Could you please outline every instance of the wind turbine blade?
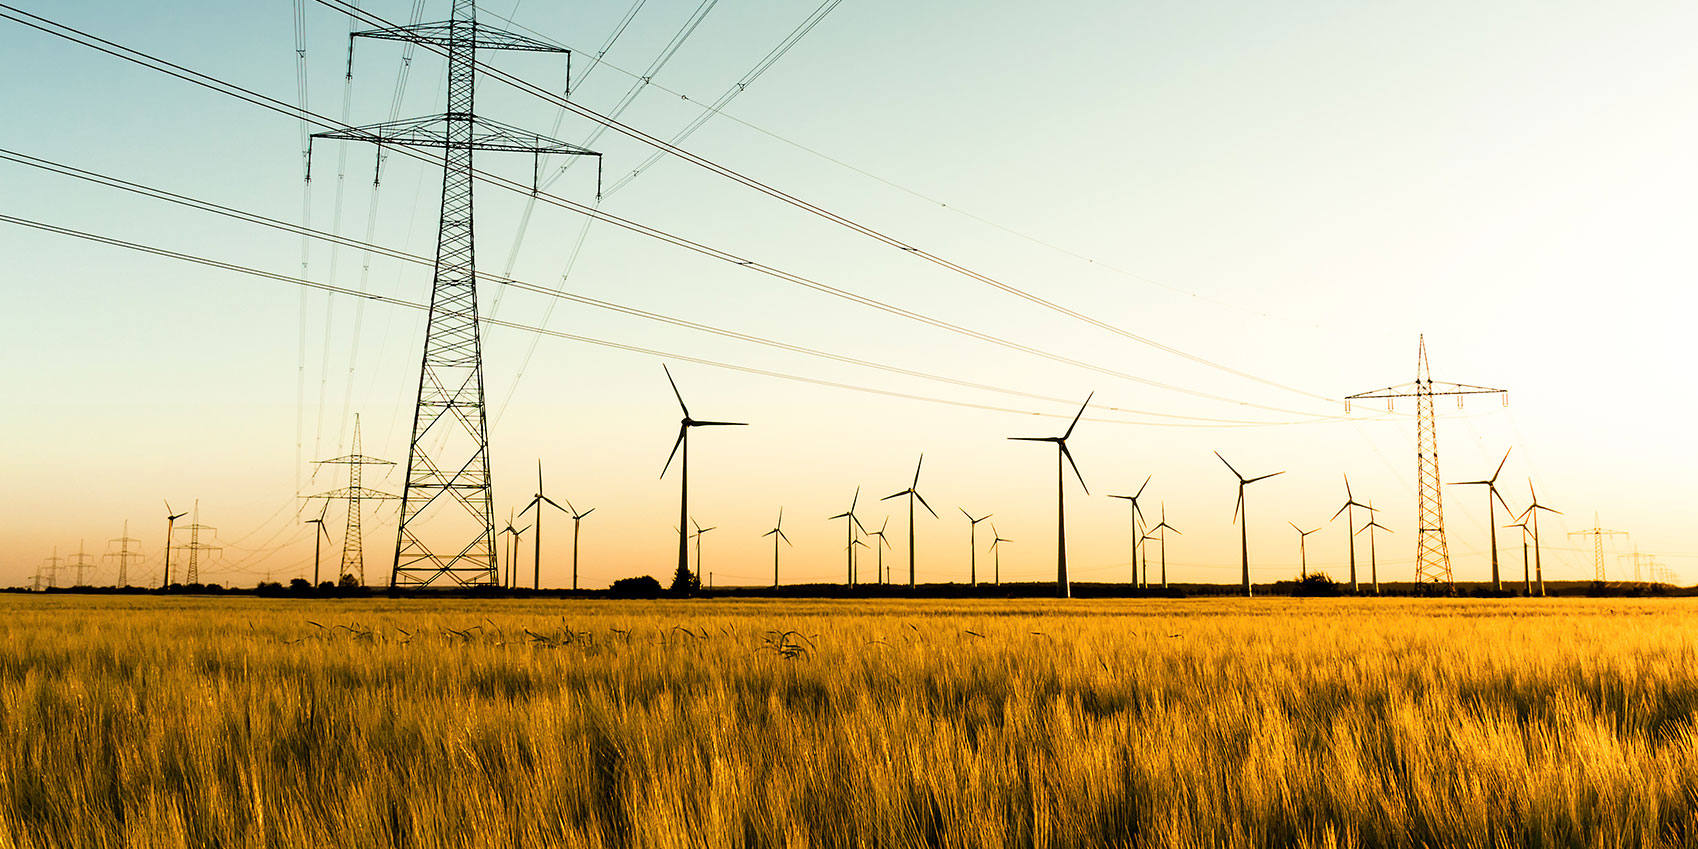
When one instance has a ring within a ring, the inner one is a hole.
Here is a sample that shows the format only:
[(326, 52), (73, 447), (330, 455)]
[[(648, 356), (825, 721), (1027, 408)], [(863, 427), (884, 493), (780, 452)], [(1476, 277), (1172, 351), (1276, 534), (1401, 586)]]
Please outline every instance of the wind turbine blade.
[(938, 516), (921, 495), (916, 490), (911, 492), (915, 498), (919, 500), (920, 504), (924, 506), (931, 515), (935, 518)]
[(555, 502), (546, 496), (539, 495), (540, 498), (548, 504), (563, 512), (567, 512), (570, 513), (571, 511)]
[(689, 415), (687, 407), (670, 372), (669, 367), (663, 363), (663, 369), (673, 390), (683, 412), (685, 418), (688, 419)]
[(538, 492), (539, 496), (543, 491), (544, 493), (542, 464), (539, 458), (538, 463)]
[(1089, 394), (1067, 429), (1061, 438), (1063, 440), (1068, 439), (1082, 416), (1083, 413), (1094, 396), (1094, 391)]
[(833, 520), (850, 517), (852, 514), (845, 512), (828, 517), (828, 521)]
[(907, 495), (912, 490), (906, 490), (889, 495), (882, 498), (881, 501), (885, 500), (889, 500)]
[(924, 454), (922, 452), (919, 456), (916, 466), (916, 470), (911, 489), (917, 490), (917, 487), (923, 463)]
[(858, 518), (851, 513), (849, 517), (854, 525), (860, 529), (863, 534), (867, 533), (866, 528)]
[(1244, 500), (1244, 485), (1241, 481), (1233, 513), (1232, 524), (1237, 524), (1239, 512)]
[(967, 518), (969, 519), (970, 523), (974, 521), (972, 516), (963, 508), (958, 508), (961, 513)]
[(327, 499), (321, 511), (321, 515), (319, 518), (320, 522), (322, 522), (327, 514), (329, 503), (328, 499)]
[(1153, 478), (1153, 474), (1147, 476), (1146, 481), (1141, 485), (1139, 489), (1133, 497), (1134, 503), (1136, 499), (1142, 495), (1149, 483)]
[(779, 532), (775, 529), (769, 531), (762, 534), (762, 538), (763, 537), (773, 536)]
[(1347, 473), (1343, 474), (1344, 481), (1347, 491), (1347, 502), (1354, 500)]
[(888, 527), (889, 517), (887, 516), (878, 533), (882, 535)]
[(1009, 441), (1025, 441), (1048, 442), (1053, 442), (1060, 441), (1055, 437), (1009, 437)]
[(1507, 511), (1513, 514), (1513, 510), (1493, 486), (1490, 490), (1491, 496), (1496, 498), (1498, 502), (1504, 506)]
[(1292, 522), (1288, 520), (1288, 524), (1290, 525), (1301, 534), (1305, 533), (1301, 529)]
[(581, 514), (575, 514), (574, 519), (581, 519), (589, 515), (594, 512), (596, 508), (590, 508), (590, 509)]
[(1353, 505), (1353, 502), (1349, 502), (1347, 501), (1345, 505), (1340, 508), (1329, 521), (1333, 521), (1335, 520)]
[(1251, 484), (1285, 473), (1284, 471), (1282, 471), (1260, 476), (1244, 481), (1246, 485)]
[(780, 529), (779, 533), (779, 537), (788, 545), (794, 545)]
[(1086, 494), (1089, 494), (1088, 486), (1084, 481), (1075, 461), (1065, 443), (1065, 442), (1059, 443), (1061, 454), (1065, 457), (1075, 474)]
[(681, 425), (678, 437), (667, 460), (660, 477), (663, 479), (672, 461), (677, 454), (687, 435), (688, 425)]
[(539, 502), (535, 497), (528, 504), (519, 511), (519, 515), (523, 515), (531, 511), (532, 509), (536, 508)]
[(1218, 451), (1214, 451), (1215, 454), (1240, 481), (1244, 480), (1242, 475), (1237, 472), (1235, 468), (1220, 455)]
[(1499, 465), (1490, 479), (1490, 482), (1494, 484), (1507, 461), (1507, 459), (1513, 448), (1512, 446), (1511, 448), (1507, 449)]
[(1476, 481), (1459, 481), (1447, 482), (1447, 485), (1491, 485), (1492, 482), (1488, 480), (1478, 480)]
[(748, 423), (744, 422), (714, 421), (692, 421), (692, 426), (748, 426)]

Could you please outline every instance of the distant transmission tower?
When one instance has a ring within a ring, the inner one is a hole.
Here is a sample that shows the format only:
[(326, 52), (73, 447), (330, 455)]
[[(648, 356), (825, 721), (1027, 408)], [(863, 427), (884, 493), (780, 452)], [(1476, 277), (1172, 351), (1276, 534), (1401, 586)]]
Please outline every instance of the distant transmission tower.
[(1347, 413), (1352, 401), (1385, 399), (1389, 410), (1395, 398), (1415, 397), (1417, 406), (1418, 502), (1417, 522), (1416, 583), (1446, 584), (1453, 592), (1455, 580), (1451, 569), (1443, 522), (1442, 491), (1438, 460), (1434, 398), (1438, 396), (1456, 396), (1459, 409), (1467, 395), (1495, 394), (1502, 396), (1503, 405), (1508, 405), (1507, 390), (1453, 383), (1436, 383), (1430, 377), (1424, 334), (1420, 339), (1416, 380), (1412, 383), (1351, 395), (1345, 399)]
[(56, 581), (59, 568), (64, 559), (57, 554), (56, 546), (55, 546), (51, 557), (44, 559), (43, 564), (45, 568), (46, 576), (46, 586), (50, 589), (56, 588)]
[(185, 586), (199, 583), (198, 565), (200, 553), (204, 551), (220, 551), (221, 547), (199, 542), (201, 531), (215, 532), (216, 528), (201, 524), (198, 519), (198, 500), (197, 498), (191, 519), (192, 523), (184, 528), (189, 532), (190, 538), (189, 544), (176, 546), (178, 550), (188, 551)]
[(83, 543), (80, 539), (78, 552), (70, 560), (70, 566), (75, 570), (72, 586), (81, 586), (85, 584), (84, 570), (91, 567), (91, 556), (84, 551)]
[(475, 63), (477, 49), (569, 54), (568, 50), (475, 22), (475, 0), (453, 0), (452, 16), (446, 21), (357, 32), (353, 36), (441, 46), (447, 53), (447, 112), (438, 115), (317, 134), (313, 138), (368, 142), (380, 145), (442, 149), (444, 169), (439, 236), (430, 306), (390, 585), (428, 585), (444, 577), (458, 584), (498, 584), (489, 451), (475, 276), (473, 210), (473, 151), (481, 150), (531, 153), (539, 163), (542, 154), (598, 155), (587, 149), (477, 117), (474, 112)]
[(1633, 580), (1635, 583), (1642, 582), (1644, 578), (1643, 566), (1646, 561), (1651, 559), (1651, 555), (1641, 554), (1636, 543), (1632, 554), (1619, 554), (1617, 559), (1631, 559), (1633, 562)]
[(361, 522), (363, 500), (393, 500), (399, 497), (389, 493), (362, 487), (362, 470), (365, 465), (394, 465), (392, 461), (378, 459), (361, 454), (360, 418), (356, 415), (351, 454), (327, 460), (314, 461), (320, 465), (329, 464), (347, 465), (349, 469), (349, 486), (306, 497), (310, 498), (345, 499), (349, 503), (340, 575), (354, 575), (361, 585), (365, 584)]
[(142, 555), (138, 552), (130, 549), (130, 543), (139, 543), (140, 540), (128, 537), (128, 524), (127, 519), (124, 523), (123, 537), (109, 540), (109, 543), (118, 543), (120, 547), (119, 551), (104, 555), (117, 561), (117, 577), (114, 586), (119, 587), (128, 587), (128, 569), (132, 560), (139, 561)]
[(1606, 580), (1605, 563), (1603, 549), (1603, 541), (1605, 537), (1613, 535), (1626, 535), (1626, 532), (1602, 529), (1598, 514), (1594, 514), (1594, 528), (1580, 531), (1570, 532), (1568, 536), (1592, 536), (1594, 543), (1594, 551), (1595, 581), (1602, 582)]

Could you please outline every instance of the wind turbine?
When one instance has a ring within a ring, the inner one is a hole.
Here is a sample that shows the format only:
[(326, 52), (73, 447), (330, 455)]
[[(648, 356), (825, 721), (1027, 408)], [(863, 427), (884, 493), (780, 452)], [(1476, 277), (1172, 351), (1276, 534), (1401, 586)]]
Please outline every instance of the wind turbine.
[(854, 512), (857, 504), (860, 486), (857, 486), (851, 505), (845, 512), (832, 516), (827, 520), (833, 520), (841, 518), (846, 520), (846, 585), (855, 585), (857, 575), (854, 547), (856, 527), (859, 527), (862, 533), (867, 532)]
[(877, 552), (877, 560), (878, 580), (880, 584), (888, 583), (888, 576), (882, 561), (882, 550), (891, 547), (885, 536), (885, 531), (888, 526), (888, 516), (878, 532), (867, 532), (867, 536), (877, 537), (880, 542), (874, 547)]
[[(1144, 522), (1138, 502), (1153, 476), (1149, 475), (1134, 495), (1116, 495), (1112, 494), (1108, 497), (1130, 501), (1131, 510), (1132, 542), (1131, 556), (1132, 560), (1132, 582), (1135, 587), (1140, 584), (1139, 577), (1138, 556), (1140, 544), (1144, 538), (1140, 534)], [(1148, 581), (1147, 567), (1144, 572), (1142, 584), (1147, 587)]]
[(1064, 478), (1063, 458), (1072, 467), (1087, 496), (1089, 492), (1065, 442), (1070, 436), (1094, 394), (1093, 391), (1087, 398), (1062, 436), (1056, 437), (1011, 437), (1015, 441), (1051, 442), (1057, 446), (1058, 539), (1057, 584), (1058, 597), (1071, 598), (1070, 584), (1066, 562)]
[(1216, 455), (1238, 479), (1238, 489), (1233, 518), (1234, 523), (1239, 522), (1241, 513), (1245, 514), (1241, 526), (1242, 592), (1248, 598), (1252, 593), (1248, 564), (1247, 519), (1247, 506), (1245, 498), (1245, 489), (1248, 485), (1284, 473), (1283, 471), (1246, 479), (1216, 451)]
[(1532, 597), (1531, 574), (1528, 547), (1528, 527), (1525, 519), (1514, 523), (1507, 524), (1503, 527), (1513, 527), (1521, 529), (1521, 534), (1523, 553), (1524, 579), (1524, 597)]
[(995, 583), (1000, 586), (1000, 551), (999, 547), (1001, 543), (1012, 542), (1013, 540), (1001, 537), (994, 524), (992, 526), (993, 536), (993, 540), (990, 546), (990, 550), (993, 554), (994, 559), (995, 577)]
[[(688, 435), (691, 428), (710, 426), (746, 426), (748, 423), (696, 420), (692, 418), (668, 368), (663, 363), (663, 368), (683, 412), (679, 434), (661, 474), (663, 479), (673, 459), (682, 447), (681, 470), (681, 489), (677, 570), (675, 582), (689, 574), (687, 537), (688, 517)], [(700, 576), (696, 575), (695, 581), (699, 584)]]
[(538, 465), (538, 488), (531, 501), (519, 511), (519, 516), (536, 509), (536, 515), (533, 526), (536, 532), (533, 541), (534, 546), (533, 559), (533, 589), (540, 589), (540, 552), (543, 506), (548, 505), (569, 515), (573, 512), (553, 501), (544, 494), (542, 466), (539, 458)]
[(1334, 521), (1342, 514), (1347, 514), (1349, 549), (1349, 571), (1352, 594), (1359, 592), (1359, 586), (1355, 554), (1354, 539), (1357, 533), (1357, 529), (1354, 525), (1354, 508), (1361, 508), (1367, 510), (1371, 521), (1375, 511), (1370, 507), (1354, 500), (1347, 474), (1343, 475), (1347, 493), (1347, 501), (1329, 521)]
[(917, 486), (923, 462), (923, 452), (916, 466), (916, 470), (913, 482), (909, 488), (885, 497), (880, 500), (889, 500), (904, 496), (908, 496), (909, 528), (909, 560), (909, 586), (911, 590), (915, 585), (915, 513), (914, 506), (916, 499), (936, 519), (937, 515), (917, 491)]
[(174, 521), (188, 514), (187, 511), (174, 513), (170, 507), (168, 501), (164, 501), (168, 516), (168, 530), (165, 543), (164, 562), (164, 575), (162, 583), (162, 590), (168, 589), (170, 585), (170, 553), (174, 540), (173, 532), (174, 528)]
[(1311, 534), (1318, 533), (1320, 529), (1305, 531), (1294, 523), (1287, 521), (1299, 534), (1300, 538), (1301, 576), (1305, 581), (1307, 577), (1306, 560), (1306, 537)]
[(308, 524), (313, 524), (317, 526), (314, 536), (315, 541), (313, 581), (312, 586), (315, 588), (319, 586), (320, 576), (320, 541), (329, 537), (328, 531), (323, 527), (329, 504), (329, 500), (326, 500), (319, 518), (304, 521)]
[(696, 544), (696, 573), (699, 577), (702, 573), (702, 555), (701, 551), (702, 543), (702, 538), (706, 533), (716, 529), (717, 525), (705, 528), (701, 527), (694, 519), (689, 520), (696, 528), (695, 533), (691, 535), (695, 540)]
[(1165, 502), (1161, 508), (1161, 522), (1150, 531), (1161, 531), (1160, 541), (1161, 545), (1161, 584), (1163, 589), (1168, 588), (1168, 583), (1165, 559), (1165, 537), (1167, 530), (1182, 535), (1177, 529), (1167, 523), (1165, 519)]
[(773, 536), (774, 554), (774, 589), (779, 587), (779, 545), (780, 539), (786, 544), (793, 545), (782, 530), (782, 521), (783, 509), (781, 506), (775, 527), (761, 536)]
[(1495, 484), (1513, 448), (1506, 450), (1503, 458), (1491, 477), (1483, 480), (1452, 482), (1452, 485), (1485, 485), (1488, 489), (1488, 504), (1491, 551), (1492, 581), (1494, 592), (1502, 592), (1499, 564), (1499, 555), (1496, 537), (1495, 502), (1503, 504), (1508, 512), (1514, 513), (1496, 489)]
[(581, 513), (577, 512), (568, 498), (567, 500), (568, 511), (573, 519), (572, 575), (572, 588), (575, 592), (578, 588), (578, 575), (580, 524), (582, 519), (593, 513), (596, 508), (591, 508)]
[(530, 525), (523, 529), (515, 529), (514, 524), (514, 517), (510, 512), (510, 520), (501, 532), (509, 535), (508, 569), (506, 585), (511, 588), (516, 581), (517, 567), (517, 561), (516, 557), (519, 546), (519, 541), (522, 534), (530, 529)]
[[(1370, 555), (1372, 590), (1374, 595), (1378, 596), (1380, 592), (1377, 576), (1377, 555), (1375, 547), (1375, 529), (1392, 533), (1390, 529), (1378, 523), (1377, 518), (1370, 512), (1370, 522), (1354, 533), (1360, 533), (1366, 531), (1370, 538)], [(1368, 507), (1370, 511), (1374, 508)]]
[(1539, 504), (1531, 480), (1529, 486), (1531, 504), (1521, 515), (1517, 517), (1518, 521), (1529, 521), (1533, 540), (1534, 566), (1538, 589), (1538, 593), (1542, 598), (1547, 594), (1543, 578), (1541, 549), (1537, 518), (1539, 510), (1560, 514), (1561, 511)]
[(972, 586), (977, 586), (976, 571), (976, 525), (980, 522), (990, 518), (992, 514), (988, 514), (984, 517), (975, 518), (963, 508), (958, 508), (970, 522), (970, 582)]

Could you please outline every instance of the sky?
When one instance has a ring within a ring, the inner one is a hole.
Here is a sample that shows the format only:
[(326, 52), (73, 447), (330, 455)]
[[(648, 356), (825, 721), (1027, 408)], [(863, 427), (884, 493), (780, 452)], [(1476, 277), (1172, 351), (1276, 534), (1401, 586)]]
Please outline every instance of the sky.
[[(1214, 451), (1247, 475), (1284, 471), (1247, 495), (1252, 578), (1269, 582), (1297, 572), (1302, 525), (1310, 568), (1345, 577), (1344, 481), (1381, 511), (1380, 577), (1408, 581), (1414, 572), (1416, 458), (1412, 401), (1344, 405), (1343, 396), (1412, 381), (1423, 334), (1436, 380), (1508, 389), (1508, 398), (1438, 399), (1439, 463), (1446, 482), (1487, 477), (1509, 448), (1502, 493), (1518, 512), (1538, 486), (1548, 579), (1591, 578), (1592, 542), (1569, 533), (1602, 524), (1610, 579), (1632, 578), (1625, 552), (1650, 552), (1687, 584), (1698, 579), (1687, 342), (1693, 295), (1698, 65), (1685, 42), (1698, 10), (1679, 2), (1181, 3), (923, 4), (846, 0), (680, 146), (740, 173), (1116, 329), (1106, 330), (956, 274), (674, 158), (664, 158), (600, 201), (601, 210), (865, 297), (1053, 355), (1046, 357), (985, 343), (801, 287), (486, 186), (476, 194), (479, 268), (552, 289), (949, 381), (834, 361), (495, 285), (481, 290), (483, 315), (625, 347), (487, 326), (485, 366), (498, 525), (533, 496), (539, 460), (551, 498), (596, 510), (581, 526), (580, 585), (672, 572), (678, 479), (659, 476), (681, 415), (660, 366), (667, 361), (695, 416), (751, 423), (692, 435), (692, 515), (705, 526), (702, 569), (719, 585), (771, 583), (770, 528), (784, 509), (783, 582), (844, 580), (842, 512), (859, 487), (858, 515), (875, 530), (889, 517), (887, 565), (905, 579), (907, 514), (894, 499), (925, 454), (917, 571), (921, 582), (969, 578), (968, 512), (994, 515), (977, 534), (979, 578), (989, 575), (989, 523), (1001, 534), (1003, 580), (1054, 579), (1055, 451), (1006, 437), (1059, 435), (1087, 395), (1093, 399), (1070, 444), (1090, 493), (1067, 481), (1069, 557), (1073, 580), (1127, 580), (1130, 526), (1124, 494), (1151, 477), (1145, 503), (1179, 529), (1166, 554), (1172, 581), (1236, 581), (1235, 481)], [(341, 468), (310, 463), (347, 453), (358, 413), (365, 453), (404, 464), (425, 318), (416, 311), (0, 223), (1, 281), (16, 319), (0, 342), (17, 400), (0, 408), (0, 585), (28, 584), (48, 557), (88, 552), (91, 583), (115, 579), (114, 537), (139, 539), (131, 582), (159, 580), (167, 502), (215, 529), (201, 578), (239, 586), (309, 574), (318, 503), (300, 497), (344, 485)], [(441, 169), (392, 154), (375, 189), (372, 148), (319, 141), (304, 193), (301, 122), (0, 19), (0, 66), (7, 123), (2, 148), (428, 257), (434, 252)], [(573, 101), (662, 138), (688, 126), (816, 10), (816, 2), (647, 0), (596, 63), (631, 4), (489, 0), (479, 18), (572, 47)], [(408, 300), (428, 297), (429, 268), (314, 242), (281, 233), (0, 160), (0, 214)], [(25, 5), (26, 10), (294, 104), (299, 102), (292, 2)], [(401, 44), (361, 40), (347, 80), (348, 16), (304, 0), (306, 105), (355, 125), (442, 111), (443, 60), (421, 50), (404, 69)], [(606, 187), (643, 166), (651, 148), (488, 78), (478, 88), (479, 114), (598, 150)], [(1484, 491), (1443, 487), (1451, 564), (1458, 580), (1485, 580), (1490, 560)], [(386, 581), (396, 532), (393, 502), (364, 512), (367, 581)], [(542, 584), (570, 584), (570, 521), (551, 511), (542, 524)], [(487, 54), (479, 58), (553, 90), (566, 76), (556, 55)], [(595, 204), (594, 168), (554, 162), (549, 193)], [(480, 153), (479, 167), (529, 182), (529, 157)], [(344, 534), (341, 503), (330, 508), (324, 568), (334, 569)], [(1518, 530), (1498, 534), (1506, 575), (1520, 575)], [(367, 0), (370, 12), (404, 23), (412, 2)], [(398, 493), (402, 473), (372, 468), (365, 485)], [(426, 0), (423, 20), (446, 18), (447, 0)], [(706, 10), (659, 70), (668, 43)]]

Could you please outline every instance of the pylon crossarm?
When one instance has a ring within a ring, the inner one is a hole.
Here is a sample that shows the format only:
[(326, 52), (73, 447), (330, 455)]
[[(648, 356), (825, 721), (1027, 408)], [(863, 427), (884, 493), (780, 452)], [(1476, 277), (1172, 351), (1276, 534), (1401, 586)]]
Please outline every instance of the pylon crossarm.
[(474, 21), (439, 21), (406, 26), (369, 30), (352, 33), (351, 38), (367, 38), (408, 42), (417, 44), (456, 45), (464, 44), (479, 50), (487, 49), (570, 54), (570, 49), (504, 30), (479, 24)]
[(490, 151), (587, 156), (602, 155), (581, 146), (520, 129), (482, 117), (472, 117), (469, 140), (463, 133), (450, 132), (448, 115), (434, 115), (313, 134), (312, 139), (357, 141), (390, 146), (433, 148), (456, 147)]

